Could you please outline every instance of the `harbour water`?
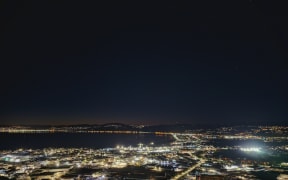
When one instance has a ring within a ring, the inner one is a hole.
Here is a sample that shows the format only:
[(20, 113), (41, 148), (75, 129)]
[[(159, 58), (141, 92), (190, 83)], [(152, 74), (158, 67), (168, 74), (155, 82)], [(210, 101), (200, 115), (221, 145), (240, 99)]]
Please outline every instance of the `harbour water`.
[(23, 148), (39, 149), (52, 147), (59, 148), (96, 148), (106, 148), (119, 146), (136, 146), (140, 143), (147, 144), (153, 143), (155, 145), (163, 145), (168, 144), (174, 140), (170, 135), (163, 135), (161, 136), (153, 134), (123, 134), (101, 133), (0, 133), (0, 150), (7, 150)]

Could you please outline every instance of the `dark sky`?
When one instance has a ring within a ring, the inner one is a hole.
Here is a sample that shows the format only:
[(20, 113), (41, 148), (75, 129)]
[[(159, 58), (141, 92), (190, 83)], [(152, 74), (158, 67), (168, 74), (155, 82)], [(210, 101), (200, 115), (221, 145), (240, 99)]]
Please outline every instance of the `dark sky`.
[(86, 3), (79, 1), (1, 1), (1, 87), (0, 112), (1, 124), (69, 124), (117, 122), (139, 124), (185, 123), (198, 124), (288, 124), (288, 62), (288, 32), (286, 6), (276, 1), (244, 0), (240, 1), (194, 1), (190, 4), (180, 3), (151, 3), (135, 1), (128, 4), (121, 2), (110, 2), (106, 4), (95, 3)]

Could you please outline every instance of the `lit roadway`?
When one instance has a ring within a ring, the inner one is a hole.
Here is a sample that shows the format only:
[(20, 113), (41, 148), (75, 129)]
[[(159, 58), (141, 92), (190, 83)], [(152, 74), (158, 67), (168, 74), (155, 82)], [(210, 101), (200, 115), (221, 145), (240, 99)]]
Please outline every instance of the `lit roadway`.
[(176, 141), (177, 141), (181, 140), (178, 138), (176, 133), (171, 133), (171, 134)]
[[(190, 156), (200, 160), (198, 163), (192, 166), (185, 171), (182, 172), (178, 174), (174, 177), (171, 179), (176, 180), (186, 175), (192, 171), (197, 167), (204, 163), (206, 161), (202, 158), (199, 158), (191, 153), (189, 153)], [(178, 134), (176, 133), (171, 133), (171, 134), (174, 138), (177, 141), (182, 140), (177, 137)]]
[(176, 175), (176, 176), (171, 179), (175, 180), (180, 179), (182, 177), (186, 175), (192, 171), (197, 167), (204, 163), (206, 161), (204, 159), (200, 159), (200, 160), (201, 161), (196, 164), (192, 166), (185, 171), (181, 172), (181, 173)]

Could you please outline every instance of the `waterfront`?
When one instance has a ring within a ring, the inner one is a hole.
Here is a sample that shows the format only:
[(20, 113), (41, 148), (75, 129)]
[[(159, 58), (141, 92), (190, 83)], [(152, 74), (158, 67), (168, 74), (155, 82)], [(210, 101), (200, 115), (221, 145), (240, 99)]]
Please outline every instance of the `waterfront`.
[(153, 133), (138, 134), (100, 133), (0, 133), (0, 150), (6, 150), (22, 148), (40, 149), (52, 147), (57, 148), (94, 148), (96, 149), (101, 148), (116, 147), (117, 145), (124, 146), (136, 146), (140, 143), (146, 144), (150, 144), (152, 142), (156, 145), (162, 145), (169, 144), (174, 139), (169, 135), (156, 135)]

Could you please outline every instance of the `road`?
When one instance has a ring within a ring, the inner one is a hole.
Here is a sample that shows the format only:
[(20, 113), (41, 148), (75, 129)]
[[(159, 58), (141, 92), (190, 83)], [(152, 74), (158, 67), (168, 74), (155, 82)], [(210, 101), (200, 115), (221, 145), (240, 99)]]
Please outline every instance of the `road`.
[(181, 173), (176, 175), (176, 176), (171, 179), (175, 180), (180, 179), (182, 177), (186, 175), (192, 171), (197, 167), (204, 163), (206, 161), (204, 159), (200, 159), (200, 161), (196, 164), (192, 166), (185, 171), (181, 172)]

